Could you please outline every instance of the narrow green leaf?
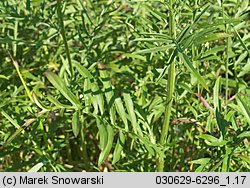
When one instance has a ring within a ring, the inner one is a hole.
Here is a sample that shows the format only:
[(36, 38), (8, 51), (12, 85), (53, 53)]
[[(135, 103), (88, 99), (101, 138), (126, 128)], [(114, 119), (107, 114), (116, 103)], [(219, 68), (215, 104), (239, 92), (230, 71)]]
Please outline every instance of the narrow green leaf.
[(68, 88), (62, 79), (54, 73), (50, 71), (46, 71), (45, 74), (45, 75), (54, 87), (60, 91), (62, 95), (72, 103), (75, 107), (79, 108), (81, 107), (81, 103), (79, 102), (77, 98)]
[[(247, 74), (249, 74), (250, 70), (250, 58), (248, 58), (247, 62), (244, 66), (240, 72), (237, 76), (237, 77), (241, 77)], [(241, 53), (241, 56), (245, 54), (247, 53), (243, 53), (242, 55)]]
[(178, 53), (178, 51), (176, 48), (172, 53), (169, 59), (168, 58), (168, 63), (167, 61), (166, 65), (161, 73), (158, 77), (156, 81), (158, 84), (166, 74), (167, 72), (167, 70), (170, 64), (172, 64), (174, 60)]
[(194, 164), (206, 164), (212, 159), (208, 158), (201, 158), (199, 159), (190, 161), (189, 163)]
[(202, 172), (203, 170), (210, 161), (212, 159), (208, 158), (201, 158), (199, 159), (190, 161), (189, 163), (194, 164), (199, 164), (200, 166), (195, 169), (195, 172)]
[(249, 50), (245, 43), (242, 39), (240, 35), (233, 25), (231, 23), (231, 25), (233, 29), (236, 34), (236, 35), (240, 42), (243, 47), (248, 53), (249, 55)]
[[(91, 98), (89, 94), (88, 93), (86, 97), (84, 96), (86, 98), (88, 105), (89, 103), (90, 99), (94, 107), (95, 111), (95, 112), (93, 113), (98, 114), (98, 111), (100, 110), (101, 115), (104, 114), (104, 102), (103, 95), (98, 85), (93, 81), (90, 81), (94, 79), (94, 78), (90, 72), (83, 66), (77, 62), (73, 62), (73, 67), (77, 67), (76, 68), (80, 74), (81, 74), (83, 78), (87, 79), (84, 84), (84, 91), (87, 92), (90, 90), (91, 90), (92, 96)], [(99, 107), (99, 110), (98, 109)]]
[(36, 92), (32, 92), (32, 96), (33, 100), (37, 106), (43, 110), (48, 111), (50, 110), (50, 108), (42, 104), (37, 97), (35, 93)]
[(168, 40), (174, 41), (173, 40), (168, 34), (158, 33), (151, 33), (143, 32), (139, 34), (146, 36), (145, 38), (147, 38), (151, 36), (155, 38), (163, 39)]
[(229, 124), (224, 118), (220, 111), (216, 108), (215, 110), (216, 120), (220, 134), (222, 137), (223, 139), (226, 133), (226, 130)]
[(249, 164), (250, 166), (250, 159), (249, 155), (239, 155), (238, 157), (243, 161)]
[(161, 46), (159, 47), (155, 47), (147, 49), (141, 50), (134, 52), (134, 54), (144, 54), (156, 52), (165, 51), (174, 47), (174, 45), (172, 44), (170, 45)]
[(226, 153), (223, 160), (222, 168), (222, 172), (228, 172), (229, 170), (230, 165), (230, 161), (229, 158), (230, 160), (231, 148), (227, 148)]
[(237, 138), (241, 138), (250, 137), (250, 131), (245, 131), (243, 132), (237, 136)]
[(207, 34), (194, 40), (194, 44), (197, 45), (201, 44), (215, 40), (216, 40), (229, 37), (233, 36), (231, 34), (223, 33), (213, 33), (211, 34)]
[(106, 128), (103, 122), (104, 121), (102, 121), (98, 118), (96, 118), (96, 123), (99, 130), (99, 136), (100, 148), (102, 152), (105, 148), (107, 143), (108, 135)]
[(42, 168), (44, 164), (41, 162), (39, 163), (38, 163), (29, 170), (27, 171), (30, 172), (37, 172)]
[(1, 114), (13, 125), (18, 129), (21, 127), (16, 121), (17, 120), (12, 119), (5, 111), (1, 111)]
[(105, 114), (104, 113), (104, 101), (102, 92), (98, 86), (97, 84), (92, 84), (92, 88), (91, 86), (92, 89), (93, 101), (94, 99), (97, 104), (99, 108), (101, 115)]
[(115, 101), (116, 109), (122, 120), (125, 126), (125, 130), (128, 131), (129, 131), (128, 126), (127, 117), (126, 119), (127, 115), (124, 108), (122, 101), (120, 97), (116, 98)]
[(193, 94), (193, 90), (189, 87), (191, 86), (183, 82), (181, 83), (179, 83), (178, 86), (182, 88), (186, 91), (192, 94)]
[(220, 27), (225, 25), (227, 24), (231, 24), (236, 25), (242, 22), (242, 18), (235, 18), (229, 17), (231, 18), (222, 18), (214, 19), (213, 22), (210, 23), (204, 22), (199, 25), (202, 28), (220, 28)]
[(145, 147), (149, 153), (150, 155), (154, 156), (155, 154), (155, 152), (151, 145), (153, 144), (145, 138), (143, 137), (141, 137), (139, 136), (140, 139)]
[(85, 78), (93, 79), (91, 78), (93, 78), (92, 74), (87, 70), (89, 69), (87, 69), (79, 63), (78, 62), (74, 62), (74, 60), (72, 64), (73, 66), (74, 67), (75, 67), (81, 75)]
[(72, 130), (75, 137), (77, 137), (79, 133), (80, 129), (80, 125), (79, 120), (80, 116), (79, 118), (79, 112), (77, 111), (73, 114), (72, 121)]
[(56, 107), (60, 108), (71, 109), (75, 107), (72, 106), (60, 103), (58, 100), (51, 95), (48, 95), (47, 98), (49, 101), (55, 105), (56, 105)]
[(214, 110), (218, 109), (220, 110), (219, 96), (220, 92), (220, 81), (221, 77), (218, 77), (215, 83), (213, 90), (214, 104)]
[(126, 57), (127, 57), (143, 60), (141, 61), (146, 61), (146, 58), (143, 56), (136, 54), (123, 53), (122, 55)]
[(210, 114), (207, 119), (206, 126), (206, 131), (207, 129), (209, 133), (212, 133), (214, 129), (214, 126), (212, 121), (214, 116), (213, 112), (210, 112)]
[(68, 60), (64, 59), (64, 58), (61, 54), (60, 56), (61, 60), (64, 67), (68, 74), (69, 75), (71, 75), (70, 69), (69, 65)]
[(199, 83), (208, 91), (208, 87), (204, 79), (203, 78), (193, 66), (188, 57), (183, 51), (180, 46), (177, 46), (177, 48), (179, 52), (182, 55), (180, 56), (188, 70), (194, 75)]
[(146, 4), (144, 4), (144, 6), (148, 11), (149, 12), (156, 18), (161, 21), (162, 20), (163, 20), (167, 21), (168, 19), (167, 15), (163, 13), (158, 11), (154, 8)]
[(244, 101), (240, 96), (236, 96), (236, 99), (242, 113), (245, 117), (249, 125), (250, 125), (250, 110), (248, 106), (246, 105), (248, 104), (245, 99)]
[(100, 66), (100, 70), (99, 70), (102, 81), (104, 87), (106, 100), (108, 105), (109, 112), (111, 121), (111, 124), (114, 125), (116, 120), (116, 116), (115, 109), (113, 103), (114, 103), (113, 100), (115, 97), (112, 84), (111, 83), (107, 72), (104, 68), (103, 70)]
[(88, 111), (90, 111), (90, 108), (92, 100), (91, 91), (90, 93), (91, 89), (91, 84), (89, 79), (85, 79), (84, 82), (84, 86), (83, 88), (84, 92), (83, 96), (84, 96), (85, 109)]
[[(249, 58), (246, 57), (248, 57), (248, 53), (249, 52), (245, 51), (241, 54), (240, 55), (235, 62), (235, 66), (236, 66), (245, 62), (244, 59), (245, 61), (245, 59), (249, 61)], [(246, 64), (243, 69), (246, 67), (247, 64)], [(245, 70), (241, 70), (243, 71)], [(238, 77), (240, 77), (239, 75)]]
[(0, 74), (0, 78), (8, 80), (9, 78), (5, 76)]
[(204, 139), (208, 145), (213, 146), (223, 146), (227, 144), (227, 141), (223, 140), (221, 140), (211, 135), (203, 134), (199, 136), (199, 138)]
[(157, 42), (168, 43), (172, 43), (172, 40), (163, 38), (137, 38), (133, 41), (146, 42)]
[(107, 139), (107, 143), (104, 149), (105, 150), (102, 150), (98, 160), (98, 166), (99, 166), (104, 162), (102, 161), (106, 160), (112, 148), (114, 136), (114, 132), (112, 126), (108, 124), (107, 127), (108, 138)]
[(22, 75), (19, 68), (18, 62), (14, 60), (12, 56), (9, 54), (12, 61), (16, 70), (21, 81), (24, 87), (27, 94), (27, 95), (32, 102), (33, 102), (33, 99), (30, 91), (28, 87), (27, 88), (27, 84)]
[(123, 93), (124, 101), (125, 101), (125, 105), (129, 115), (131, 123), (132, 124), (134, 133), (138, 133), (142, 136), (143, 135), (139, 126), (137, 122), (137, 118), (136, 118), (134, 106), (133, 102), (129, 93)]
[(195, 172), (202, 172), (206, 165), (200, 165), (199, 167), (195, 169)]
[(21, 127), (14, 132), (15, 133), (11, 135), (8, 139), (4, 145), (6, 146), (12, 142), (16, 137), (17, 136), (31, 124), (35, 121), (37, 120), (35, 119), (30, 119), (26, 120), (26, 122), (21, 126), (23, 127)]
[(118, 137), (116, 145), (113, 156), (112, 164), (114, 164), (120, 160), (121, 155), (123, 148), (125, 144), (125, 138), (126, 138), (124, 134), (123, 135), (122, 131), (119, 131), (119, 137)]
[(201, 18), (204, 13), (210, 8), (210, 6), (208, 3), (198, 16), (195, 17), (195, 19), (192, 24), (186, 26), (185, 30), (184, 28), (183, 30), (177, 38), (177, 42), (180, 43), (184, 40), (189, 33)]
[(225, 46), (221, 45), (221, 46), (211, 48), (211, 49), (205, 51), (202, 55), (204, 57), (214, 54), (216, 54), (217, 53), (225, 50)]

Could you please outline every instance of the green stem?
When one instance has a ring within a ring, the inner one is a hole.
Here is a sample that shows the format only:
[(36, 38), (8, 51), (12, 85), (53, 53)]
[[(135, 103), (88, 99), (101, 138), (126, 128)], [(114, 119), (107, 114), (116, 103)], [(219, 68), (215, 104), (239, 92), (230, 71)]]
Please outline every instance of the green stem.
[(173, 96), (174, 87), (175, 77), (175, 64), (176, 63), (172, 62), (168, 71), (167, 89), (167, 103), (166, 107), (164, 120), (163, 124), (162, 131), (160, 139), (160, 143), (162, 146), (165, 142), (166, 138), (168, 134), (169, 125), (171, 112)]
[[(227, 39), (226, 57), (225, 66), (225, 77), (226, 81), (225, 92), (225, 107), (227, 107), (228, 99), (228, 72), (229, 56), (229, 36)], [(222, 9), (223, 19), (227, 18), (226, 17), (224, 9), (224, 2), (222, 2)], [(228, 33), (228, 26), (229, 25), (225, 24), (225, 32)]]
[(12, 57), (10, 53), (9, 54), (9, 55), (17, 72), (20, 79), (22, 83), (27, 94), (27, 95), (32, 102), (33, 102), (33, 100), (31, 92), (27, 86), (27, 85), (20, 71), (19, 66), (17, 62), (18, 61), (15, 61), (13, 57)]
[[(14, 40), (17, 40), (18, 34), (18, 21), (15, 21), (14, 34)], [(14, 43), (13, 46), (13, 54), (15, 58), (17, 54), (17, 43)]]
[(63, 16), (61, 4), (61, 0), (57, 0), (58, 11), (57, 14), (58, 12), (58, 17), (61, 31), (61, 35), (63, 39), (64, 44), (66, 52), (66, 55), (68, 60), (70, 72), (72, 77), (73, 77), (74, 72), (73, 69), (72, 63), (71, 60), (70, 53), (66, 37), (64, 24), (63, 20)]
[[(166, 139), (168, 135), (169, 126), (171, 113), (173, 97), (173, 94), (175, 86), (175, 61), (173, 61), (170, 66), (168, 70), (167, 90), (167, 103), (165, 111), (165, 115), (161, 133), (160, 140), (160, 145), (162, 145), (163, 146), (166, 141)], [(175, 37), (175, 23), (173, 9), (173, 1), (171, 0), (169, 2), (170, 5), (169, 26), (170, 37), (174, 39)], [(158, 162), (158, 172), (160, 172), (164, 171), (164, 159), (163, 157), (159, 157)], [(172, 48), (169, 52), (169, 54), (171, 54), (173, 50)]]

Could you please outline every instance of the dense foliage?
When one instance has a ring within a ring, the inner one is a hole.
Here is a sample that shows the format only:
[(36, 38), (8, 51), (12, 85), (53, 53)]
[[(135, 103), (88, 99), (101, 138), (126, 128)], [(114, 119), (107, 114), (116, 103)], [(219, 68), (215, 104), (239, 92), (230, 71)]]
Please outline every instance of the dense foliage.
[(84, 0), (65, 1), (56, 0), (0, 0), (0, 7), (0, 171), (156, 171), (250, 171), (250, 163), (250, 69), (249, 47), (250, 43), (250, 8), (248, 0)]

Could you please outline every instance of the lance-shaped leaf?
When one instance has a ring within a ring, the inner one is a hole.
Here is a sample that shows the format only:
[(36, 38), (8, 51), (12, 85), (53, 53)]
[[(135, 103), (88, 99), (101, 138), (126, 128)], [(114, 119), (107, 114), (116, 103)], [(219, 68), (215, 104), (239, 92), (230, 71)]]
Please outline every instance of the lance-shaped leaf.
[(210, 146), (222, 146), (226, 145), (228, 141), (220, 139), (217, 138), (211, 135), (205, 134), (203, 134), (199, 136), (199, 138), (204, 139), (205, 143), (209, 145)]
[(192, 74), (193, 74), (201, 85), (207, 90), (208, 90), (208, 87), (205, 81), (202, 77), (194, 67), (190, 61), (188, 57), (183, 51), (180, 46), (177, 45), (177, 48), (180, 54), (181, 59), (183, 60), (184, 64), (191, 73)]
[(134, 105), (130, 95), (129, 93), (123, 93), (124, 100), (125, 102), (126, 108), (128, 112), (130, 119), (133, 129), (134, 132), (139, 134), (141, 137), (143, 134), (138, 123), (137, 124), (137, 119), (135, 113)]
[(93, 81), (94, 79), (94, 78), (88, 69), (87, 69), (83, 66), (77, 62), (73, 62), (73, 65), (85, 80), (84, 87), (84, 91), (87, 92), (90, 90), (92, 94), (92, 97), (89, 93), (84, 96), (85, 102), (87, 102), (87, 106), (89, 103), (91, 99), (91, 101), (94, 107), (96, 115), (98, 112), (98, 106), (102, 115), (104, 112), (104, 102), (103, 95), (100, 90), (99, 86)]
[(126, 138), (124, 134), (123, 135), (122, 131), (119, 132), (119, 137), (118, 137), (116, 146), (114, 151), (112, 164), (114, 164), (120, 160), (121, 154), (122, 151), (125, 144), (125, 140)]
[(237, 96), (236, 95), (236, 99), (242, 113), (245, 117), (247, 121), (249, 124), (250, 126), (250, 110), (248, 106), (247, 105), (247, 101), (242, 99), (241, 97)]
[(194, 40), (194, 44), (198, 45), (204, 43), (211, 41), (212, 41), (228, 37), (232, 36), (232, 35), (225, 33), (211, 33), (213, 34), (208, 34), (198, 38)]
[(124, 124), (126, 131), (128, 131), (128, 126), (127, 117), (126, 119), (127, 115), (125, 111), (125, 109), (123, 105), (122, 101), (120, 97), (116, 98), (115, 101), (116, 109), (122, 120)]
[(74, 107), (69, 105), (63, 104), (60, 102), (55, 98), (51, 95), (49, 95), (48, 94), (47, 99), (52, 103), (58, 108), (73, 109)]
[(28, 172), (37, 172), (45, 165), (41, 162), (39, 163), (38, 163), (29, 170)]
[(79, 133), (80, 129), (80, 124), (79, 121), (80, 123), (79, 119), (80, 117), (79, 116), (79, 112), (77, 111), (73, 114), (72, 121), (72, 130), (75, 137), (77, 137)]
[(155, 47), (147, 49), (145, 49), (134, 52), (134, 54), (144, 54), (156, 52), (165, 51), (174, 47), (174, 45), (172, 44), (163, 46), (157, 47)]
[(18, 129), (21, 127), (17, 122), (17, 121), (10, 117), (5, 111), (1, 111), (1, 113), (7, 120), (8, 118), (8, 121)]
[(65, 83), (59, 76), (54, 73), (50, 71), (47, 71), (46, 70), (45, 75), (54, 87), (60, 91), (62, 95), (72, 103), (75, 107), (79, 108), (81, 107), (81, 103), (79, 102), (77, 98), (68, 88)]
[(32, 96), (33, 100), (38, 107), (46, 111), (49, 111), (50, 109), (50, 108), (46, 106), (44, 104), (43, 105), (41, 101), (40, 103), (40, 101), (35, 93), (36, 92), (32, 92)]
[(114, 136), (114, 131), (111, 125), (107, 124), (107, 133), (108, 137), (107, 138), (107, 142), (105, 148), (102, 150), (98, 160), (98, 165), (99, 167), (108, 156), (112, 147)]
[(31, 119), (26, 120), (26, 122), (18, 129), (9, 137), (4, 145), (6, 146), (12, 142), (16, 137), (17, 136), (30, 125), (37, 120), (33, 118)]

